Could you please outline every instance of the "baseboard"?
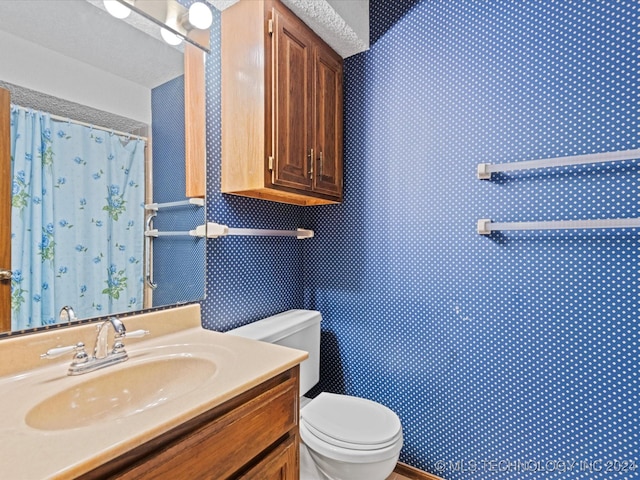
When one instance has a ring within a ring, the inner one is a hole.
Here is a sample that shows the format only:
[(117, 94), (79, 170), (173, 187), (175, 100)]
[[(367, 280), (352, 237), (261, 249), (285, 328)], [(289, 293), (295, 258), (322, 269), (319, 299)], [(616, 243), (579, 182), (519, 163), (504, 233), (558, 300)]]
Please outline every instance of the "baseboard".
[(398, 462), (394, 470), (394, 472), (399, 474), (412, 480), (443, 480), (442, 478), (432, 474), (423, 471), (400, 462)]

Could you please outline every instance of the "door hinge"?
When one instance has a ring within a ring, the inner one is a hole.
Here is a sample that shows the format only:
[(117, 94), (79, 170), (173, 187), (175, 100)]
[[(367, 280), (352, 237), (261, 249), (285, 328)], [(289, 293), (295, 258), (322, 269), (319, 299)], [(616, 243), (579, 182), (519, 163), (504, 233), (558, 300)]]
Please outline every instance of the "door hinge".
[(273, 19), (269, 19), (268, 22), (268, 32), (269, 34), (273, 34)]
[(274, 159), (273, 156), (269, 156), (268, 159), (268, 169), (271, 171), (273, 171), (273, 163)]

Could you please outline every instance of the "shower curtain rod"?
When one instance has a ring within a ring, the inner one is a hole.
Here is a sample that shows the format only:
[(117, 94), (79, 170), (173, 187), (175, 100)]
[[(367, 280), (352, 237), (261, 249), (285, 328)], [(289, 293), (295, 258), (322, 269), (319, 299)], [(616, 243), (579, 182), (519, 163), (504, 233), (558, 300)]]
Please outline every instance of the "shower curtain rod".
[(92, 128), (98, 130), (104, 131), (115, 135), (128, 137), (132, 139), (140, 139), (148, 142), (148, 137), (128, 133), (105, 127), (94, 125), (84, 122), (67, 118), (53, 114), (49, 114), (50, 118), (56, 120), (73, 123)]

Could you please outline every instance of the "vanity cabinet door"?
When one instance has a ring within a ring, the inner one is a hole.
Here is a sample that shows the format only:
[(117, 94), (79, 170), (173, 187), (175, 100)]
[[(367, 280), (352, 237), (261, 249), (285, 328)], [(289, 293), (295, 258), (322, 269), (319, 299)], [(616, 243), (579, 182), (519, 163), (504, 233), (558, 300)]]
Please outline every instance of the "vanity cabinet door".
[(182, 479), (207, 479), (218, 480), (242, 478), (297, 480), (299, 473), (299, 440), (298, 429), (299, 407), (299, 365), (275, 377), (150, 441), (80, 477), (83, 480), (111, 479), (130, 480)]
[(298, 451), (295, 438), (290, 438), (279, 446), (258, 465), (239, 478), (245, 480), (297, 480), (299, 476), (299, 471)]
[[(283, 435), (297, 427), (297, 379), (291, 379), (250, 400), (225, 414), (211, 423), (204, 425), (196, 431), (152, 456), (122, 477), (131, 479), (184, 478), (199, 478), (226, 479), (249, 463), (277, 441)], [(297, 435), (292, 438), (297, 440)]]

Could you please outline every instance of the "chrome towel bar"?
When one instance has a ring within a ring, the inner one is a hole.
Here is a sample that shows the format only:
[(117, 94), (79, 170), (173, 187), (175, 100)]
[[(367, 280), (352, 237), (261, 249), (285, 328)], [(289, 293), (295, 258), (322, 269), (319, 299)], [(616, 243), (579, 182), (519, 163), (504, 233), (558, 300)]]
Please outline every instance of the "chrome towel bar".
[(482, 179), (491, 179), (492, 173), (541, 168), (588, 164), (609, 162), (640, 159), (640, 149), (631, 149), (627, 150), (571, 156), (559, 157), (546, 159), (522, 161), (497, 164), (482, 163), (477, 165), (477, 178)]

